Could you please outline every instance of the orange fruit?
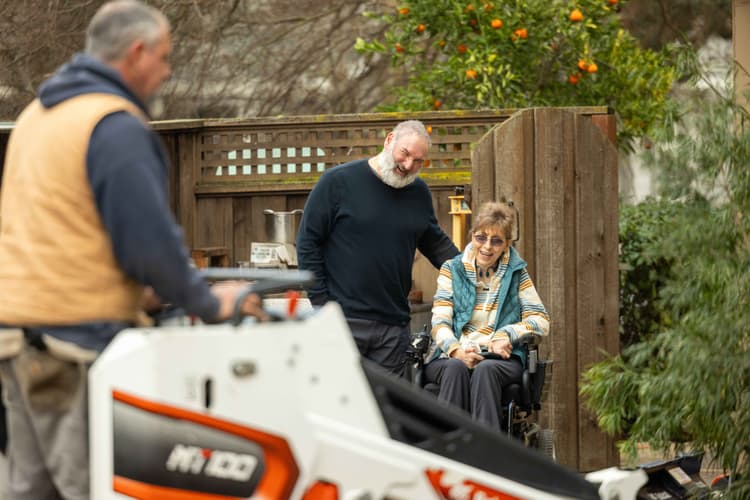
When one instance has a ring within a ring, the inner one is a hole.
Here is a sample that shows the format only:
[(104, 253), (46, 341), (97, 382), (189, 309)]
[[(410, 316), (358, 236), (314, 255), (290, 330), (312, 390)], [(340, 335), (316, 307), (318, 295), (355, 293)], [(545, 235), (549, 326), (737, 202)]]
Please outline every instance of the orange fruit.
[(404, 48), (400, 43), (396, 43), (395, 46), (395, 48), (396, 52), (400, 53), (404, 52)]
[(493, 9), (493, 5), (490, 3), (485, 3), (483, 7), (485, 11), (489, 11)]
[(403, 7), (398, 10), (399, 14), (406, 16), (407, 15), (410, 13), (410, 9), (407, 7)]
[(595, 63), (591, 62), (587, 67), (586, 70), (589, 73), (595, 73), (598, 71), (598, 67)]
[(477, 76), (477, 71), (472, 69), (467, 69), (465, 72), (466, 77), (469, 79), (475, 79)]
[(464, 44), (462, 43), (457, 46), (457, 50), (458, 52), (463, 54), (464, 53), (467, 51), (467, 46)]
[(473, 27), (476, 27), (477, 25), (477, 20), (475, 19), (470, 19), (468, 23)]
[(528, 33), (526, 29), (527, 28), (521, 28), (516, 30), (515, 29), (514, 33), (518, 38), (525, 39), (528, 37)]
[(473, 4), (470, 4), (466, 6), (465, 11), (466, 13), (471, 12), (475, 10), (475, 6), (474, 8)]
[(438, 44), (440, 47), (444, 47), (446, 44), (445, 40), (440, 40), (438, 43)]
[(432, 133), (432, 126), (430, 125), (429, 124), (426, 128), (427, 133), (430, 134)]
[(418, 33), (421, 33), (425, 31), (425, 25), (423, 24), (419, 24), (416, 29), (417, 34)]
[(585, 71), (587, 70), (588, 64), (585, 60), (582, 59), (578, 61), (577, 65), (580, 70)]
[(439, 99), (435, 99), (433, 102), (433, 109), (437, 110), (441, 108), (443, 104), (441, 100)]
[(618, 2), (618, 0), (608, 0), (608, 4), (611, 5), (616, 5)]
[(583, 13), (578, 9), (574, 9), (570, 14), (570, 21), (575, 22), (579, 22), (583, 20)]
[(491, 21), (491, 27), (495, 29), (500, 29), (502, 26), (503, 25), (502, 20), (496, 18)]
[(581, 76), (580, 72), (575, 74), (573, 74), (568, 77), (568, 82), (573, 85), (574, 85), (578, 84)]

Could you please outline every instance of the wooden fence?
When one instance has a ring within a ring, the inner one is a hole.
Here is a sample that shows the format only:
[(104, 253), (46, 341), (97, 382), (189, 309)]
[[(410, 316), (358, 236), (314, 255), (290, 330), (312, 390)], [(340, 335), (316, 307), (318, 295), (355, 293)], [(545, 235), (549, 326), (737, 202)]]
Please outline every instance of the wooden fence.
[(618, 318), (619, 312), (618, 276), (618, 215), (617, 152), (614, 146), (614, 121), (611, 115), (590, 116), (559, 109), (536, 109), (520, 111), (501, 125), (493, 128), (474, 148), (472, 186), (475, 207), (484, 201), (506, 199), (519, 210), (520, 228), (517, 248), (529, 265), (529, 271), (550, 314), (552, 321), (550, 339), (542, 345), (542, 352), (554, 361), (543, 423), (555, 429), (559, 460), (584, 472), (619, 463), (612, 438), (599, 431), (594, 416), (584, 409), (579, 394), (579, 376), (585, 368), (602, 357), (599, 351), (617, 352), (619, 348)]
[[(324, 170), (340, 163), (373, 155), (381, 150), (385, 137), (395, 124), (407, 117), (396, 114), (315, 116), (244, 120), (162, 122), (155, 124), (167, 144), (173, 162), (170, 196), (177, 218), (185, 230), (187, 242), (192, 247), (224, 245), (230, 250), (230, 261), (248, 260), (251, 241), (265, 241), (263, 209), (290, 210), (303, 207), (310, 190)], [(455, 186), (468, 186), (471, 176), (471, 145), (494, 125), (507, 119), (513, 110), (470, 113), (449, 112), (412, 114), (408, 117), (422, 119), (431, 132), (433, 140), (429, 164), (423, 171), (423, 176), (431, 187), (440, 222), (445, 228), (450, 224), (448, 196), (454, 193)]]
[[(386, 135), (397, 123), (405, 119), (419, 119), (426, 125), (432, 136), (430, 161), (421, 174), (431, 188), (438, 222), (451, 235), (450, 199), (458, 186), (464, 188), (470, 202), (472, 191), (472, 145), (494, 126), (502, 123), (518, 110), (490, 111), (362, 114), (301, 116), (239, 120), (185, 120), (154, 123), (167, 145), (173, 165), (170, 174), (170, 201), (190, 247), (227, 247), (231, 263), (249, 259), (251, 242), (266, 241), (263, 209), (281, 211), (303, 208), (309, 191), (325, 169), (340, 163), (373, 155), (380, 151)], [(418, 254), (414, 270), (415, 286), (428, 302), (435, 291), (436, 270)], [(606, 107), (574, 108), (577, 113), (597, 119), (608, 117)]]

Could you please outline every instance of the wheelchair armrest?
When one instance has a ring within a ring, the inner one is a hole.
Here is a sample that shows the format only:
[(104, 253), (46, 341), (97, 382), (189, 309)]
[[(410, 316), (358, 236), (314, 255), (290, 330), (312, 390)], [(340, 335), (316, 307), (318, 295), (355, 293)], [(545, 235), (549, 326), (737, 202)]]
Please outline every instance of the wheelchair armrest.
[(547, 375), (551, 373), (551, 369), (553, 362), (552, 360), (539, 360), (537, 363), (537, 367), (535, 372), (531, 374), (531, 402), (535, 410), (539, 410), (541, 407), (541, 397)]
[(529, 370), (524, 370), (522, 374), (522, 378), (521, 383), (522, 388), (520, 396), (521, 396), (521, 405), (525, 408), (530, 407), (533, 400), (534, 395), (533, 390), (533, 377)]
[(513, 343), (514, 347), (520, 346), (524, 346), (529, 347), (538, 346), (542, 341), (542, 335), (535, 333), (527, 333), (517, 338)]

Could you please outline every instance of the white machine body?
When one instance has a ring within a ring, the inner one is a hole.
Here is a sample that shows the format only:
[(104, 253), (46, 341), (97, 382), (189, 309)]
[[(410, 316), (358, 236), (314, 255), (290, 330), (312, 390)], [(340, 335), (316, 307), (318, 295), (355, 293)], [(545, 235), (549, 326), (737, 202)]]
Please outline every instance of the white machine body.
[[(130, 498), (163, 499), (303, 498), (318, 488), (331, 488), (339, 499), (543, 499), (565, 498), (393, 439), (363, 368), (355, 345), (339, 307), (331, 303), (300, 321), (188, 326), (131, 329), (121, 332), (90, 369), (90, 435), (92, 499), (99, 500)], [(635, 498), (635, 492), (645, 480), (645, 473), (611, 470), (594, 476), (603, 498)]]

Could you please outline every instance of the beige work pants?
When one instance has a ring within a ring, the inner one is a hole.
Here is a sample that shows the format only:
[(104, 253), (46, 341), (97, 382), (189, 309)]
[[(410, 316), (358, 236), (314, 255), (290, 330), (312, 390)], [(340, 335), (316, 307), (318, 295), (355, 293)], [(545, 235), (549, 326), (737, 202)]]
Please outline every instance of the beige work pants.
[(26, 343), (21, 336), (21, 343), (8, 340), (9, 330), (0, 330), (0, 356), (0, 374), (6, 408), (9, 440), (7, 454), (9, 467), (7, 495), (9, 500), (85, 500), (89, 497), (87, 374), (91, 361), (61, 356), (53, 349), (48, 348), (41, 350)]

